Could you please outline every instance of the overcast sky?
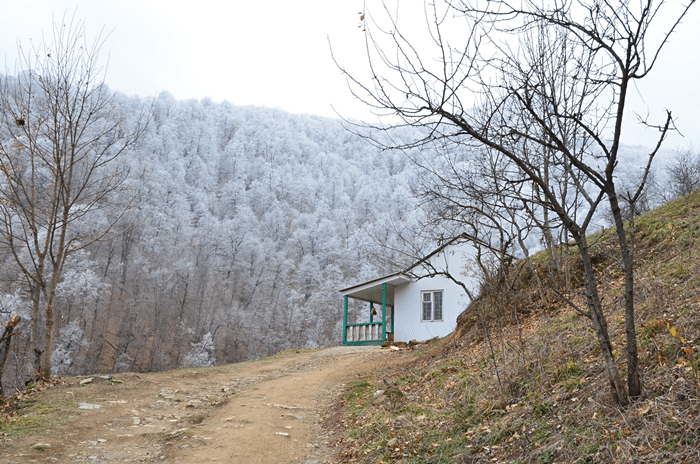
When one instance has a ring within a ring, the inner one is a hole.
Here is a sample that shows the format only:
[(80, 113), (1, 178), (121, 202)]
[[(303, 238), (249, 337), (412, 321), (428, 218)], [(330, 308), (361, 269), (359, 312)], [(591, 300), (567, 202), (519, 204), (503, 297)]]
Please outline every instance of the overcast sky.
[[(96, 37), (102, 27), (108, 36), (101, 55), (109, 58), (107, 81), (114, 90), (149, 97), (166, 90), (179, 99), (211, 97), (215, 101), (227, 100), (236, 105), (257, 105), (280, 108), (287, 111), (336, 117), (333, 107), (346, 117), (367, 118), (367, 110), (352, 99), (342, 76), (331, 60), (329, 39), (338, 58), (351, 69), (364, 58), (359, 12), (363, 9), (364, 0), (268, 0), (264, 1), (218, 0), (179, 1), (167, 0), (0, 0), (0, 56), (9, 70), (14, 68), (17, 42), (40, 41), (42, 33), (51, 34), (52, 14), (59, 20), (66, 13), (86, 20), (89, 37)], [(635, 97), (635, 110), (663, 116), (665, 107), (671, 109), (685, 138), (674, 137), (667, 146), (683, 146), (700, 141), (700, 6), (697, 6), (680, 27), (654, 72), (640, 90), (645, 97), (644, 102)], [(642, 137), (631, 124), (627, 143), (651, 144), (651, 136)], [(409, 0), (401, 3), (403, 8), (423, 3)]]

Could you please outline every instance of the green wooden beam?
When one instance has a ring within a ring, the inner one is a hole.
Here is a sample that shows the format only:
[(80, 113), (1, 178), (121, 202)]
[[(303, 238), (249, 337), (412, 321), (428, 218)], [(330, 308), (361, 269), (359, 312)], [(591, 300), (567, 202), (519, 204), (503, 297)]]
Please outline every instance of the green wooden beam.
[(347, 343), (347, 333), (348, 311), (348, 297), (346, 294), (344, 297), (344, 311), (343, 332), (343, 344), (346, 345)]
[(382, 287), (382, 344), (386, 339), (386, 311), (387, 289), (387, 284), (383, 282)]

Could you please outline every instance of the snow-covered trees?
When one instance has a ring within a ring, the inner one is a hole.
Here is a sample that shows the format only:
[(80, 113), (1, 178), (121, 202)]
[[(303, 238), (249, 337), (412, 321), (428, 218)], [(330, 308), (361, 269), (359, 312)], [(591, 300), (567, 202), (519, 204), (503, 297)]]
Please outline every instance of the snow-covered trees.
[(700, 186), (700, 153), (696, 150), (689, 148), (676, 150), (666, 169), (668, 177), (668, 188), (671, 199), (688, 195)]
[[(272, 109), (245, 107), (207, 101), (177, 101), (166, 92), (153, 100), (149, 125), (137, 143), (123, 154), (123, 172), (129, 172), (122, 185), (124, 198), (133, 198), (132, 208), (117, 217), (109, 235), (65, 259), (56, 287), (53, 367), (56, 373), (111, 371), (143, 371), (248, 359), (295, 347), (322, 346), (340, 342), (338, 289), (386, 270), (400, 256), (382, 256), (381, 246), (393, 241), (386, 229), (386, 218), (400, 217), (410, 223), (414, 210), (409, 192), (413, 166), (400, 158), (384, 159), (379, 151), (343, 129), (340, 121), (311, 116), (299, 116)], [(118, 94), (113, 98), (117, 109), (135, 124), (144, 101)], [(16, 361), (31, 364), (26, 337), (16, 344)], [(6, 283), (14, 278), (10, 267), (2, 267)], [(26, 291), (19, 296), (29, 303), (31, 295)], [(0, 290), (11, 293), (12, 284)], [(405, 211), (397, 216), (397, 204)], [(101, 223), (112, 217), (101, 215)], [(2, 255), (5, 264), (11, 256)]]
[(213, 365), (215, 360), (211, 357), (214, 346), (212, 334), (208, 332), (202, 338), (201, 342), (191, 343), (191, 349), (185, 356), (183, 362), (183, 367), (204, 367)]

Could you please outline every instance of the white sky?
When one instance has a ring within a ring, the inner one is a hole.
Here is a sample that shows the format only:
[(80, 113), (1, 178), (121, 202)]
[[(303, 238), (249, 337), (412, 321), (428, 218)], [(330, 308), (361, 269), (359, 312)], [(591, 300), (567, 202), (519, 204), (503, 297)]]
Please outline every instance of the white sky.
[[(330, 105), (349, 101), (345, 81), (331, 59), (328, 36), (343, 55), (361, 54), (363, 45), (358, 12), (362, 9), (362, 0), (303, 0), (299, 1), (279, 0), (200, 0), (194, 1), (158, 0), (0, 0), (0, 55), (11, 70), (15, 64), (17, 38), (23, 43), (41, 38), (42, 31), (49, 38), (52, 28), (52, 13), (59, 21), (65, 12), (85, 20), (90, 40), (94, 39), (102, 27), (109, 35), (100, 56), (106, 59), (109, 52), (107, 81), (113, 89), (129, 94), (152, 96), (161, 91), (168, 91), (179, 99), (211, 97), (215, 101), (227, 100), (236, 105), (252, 104), (279, 108), (292, 112), (337, 116)], [(352, 113), (362, 112), (358, 105)]]
[[(364, 0), (201, 0), (188, 2), (171, 0), (0, 0), (0, 58), (8, 69), (14, 69), (17, 42), (40, 41), (42, 32), (49, 36), (52, 28), (52, 14), (59, 20), (67, 10), (69, 18), (75, 11), (77, 19), (85, 19), (90, 39), (96, 37), (102, 27), (109, 35), (101, 56), (109, 58), (107, 81), (113, 89), (129, 94), (152, 96), (166, 90), (179, 99), (211, 97), (214, 101), (227, 100), (236, 105), (251, 104), (279, 108), (291, 112), (336, 116), (332, 106), (344, 116), (368, 119), (370, 112), (351, 97), (343, 78), (331, 59), (328, 38), (332, 42), (335, 56), (350, 69), (360, 69), (364, 61), (363, 36), (359, 28), (359, 12), (363, 10)], [(665, 146), (669, 148), (700, 142), (700, 4), (691, 11), (674, 36), (657, 67), (641, 89), (645, 99), (643, 104), (637, 97), (634, 110), (662, 118), (666, 107), (671, 109), (685, 138), (673, 137)], [(634, 125), (629, 124), (625, 143), (652, 144), (652, 136), (641, 136)], [(414, 4), (422, 9), (422, 2), (402, 1), (402, 9)]]

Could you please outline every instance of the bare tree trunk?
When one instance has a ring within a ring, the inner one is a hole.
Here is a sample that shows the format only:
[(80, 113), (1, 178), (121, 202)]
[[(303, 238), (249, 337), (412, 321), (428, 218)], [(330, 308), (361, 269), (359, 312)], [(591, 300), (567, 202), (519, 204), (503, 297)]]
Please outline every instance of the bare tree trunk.
[(32, 317), (31, 326), (30, 349), (32, 353), (33, 374), (35, 381), (41, 376), (41, 359), (42, 351), (40, 347), (40, 332), (39, 323), (40, 305), (41, 291), (38, 284), (34, 284), (32, 288)]
[(629, 403), (628, 396), (620, 376), (618, 367), (613, 356), (611, 344), (606, 320), (603, 311), (597, 287), (597, 281), (590, 257), (587, 243), (585, 237), (580, 235), (575, 235), (574, 238), (577, 244), (583, 262), (586, 285), (586, 295), (592, 323), (604, 360), (611, 388), (611, 393), (615, 402), (624, 406)]
[(49, 304), (47, 304), (45, 309), (46, 315), (46, 321), (45, 325), (46, 329), (45, 340), (45, 347), (40, 368), (40, 374), (42, 378), (47, 379), (51, 377), (51, 358), (53, 350), (54, 327), (55, 323), (53, 307), (53, 301)]
[(619, 245), (622, 257), (622, 261), (625, 278), (625, 322), (628, 381), (629, 396), (636, 397), (641, 394), (641, 384), (638, 361), (638, 353), (635, 320), (634, 297), (634, 265), (633, 254), (628, 243), (621, 211), (619, 205), (618, 199), (616, 194), (613, 192), (608, 194), (609, 200), (617, 231)]
[(0, 399), (4, 396), (3, 382), (2, 381), (5, 365), (10, 351), (12, 336), (16, 334), (14, 331), (21, 321), (21, 317), (17, 315), (13, 315), (5, 326), (4, 334), (0, 338), (0, 343), (4, 342), (2, 354), (0, 357)]

